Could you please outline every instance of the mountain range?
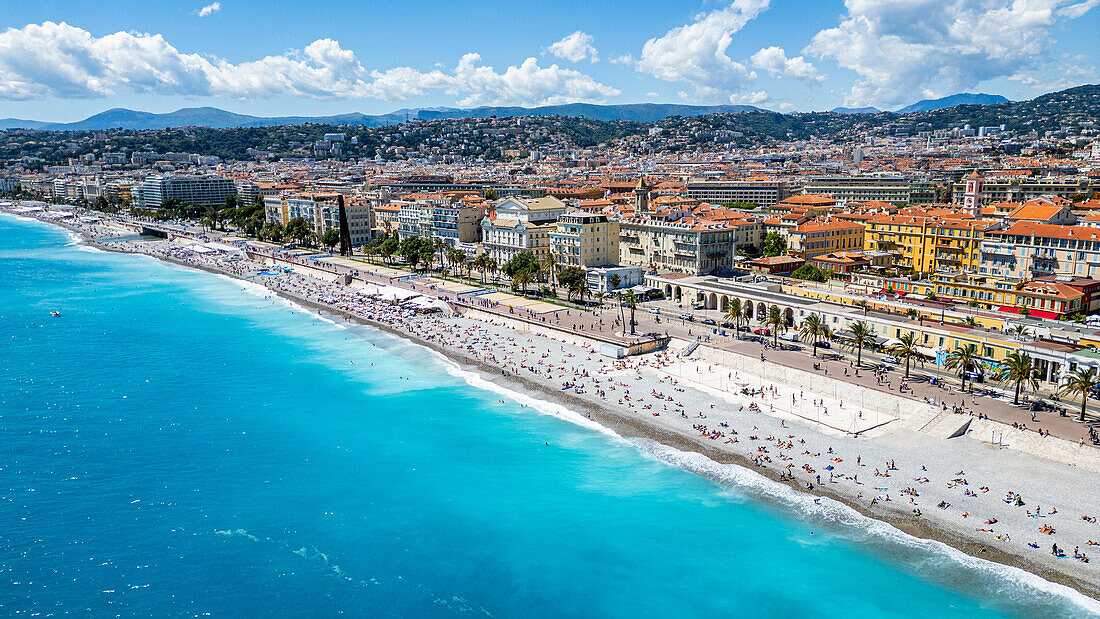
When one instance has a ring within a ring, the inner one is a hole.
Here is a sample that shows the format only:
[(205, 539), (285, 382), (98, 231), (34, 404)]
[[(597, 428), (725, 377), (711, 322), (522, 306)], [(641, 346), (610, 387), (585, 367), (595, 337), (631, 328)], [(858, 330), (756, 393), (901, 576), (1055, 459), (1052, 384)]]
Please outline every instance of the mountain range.
[[(768, 111), (751, 105), (720, 105), (710, 106), (648, 103), (640, 104), (604, 105), (578, 103), (573, 104), (533, 107), (482, 107), (466, 109), (444, 107), (400, 109), (387, 114), (369, 115), (356, 112), (338, 115), (310, 117), (300, 116), (266, 117), (239, 114), (212, 107), (183, 108), (169, 113), (154, 113), (118, 108), (114, 108), (75, 122), (61, 123), (8, 118), (0, 119), (0, 129), (28, 129), (54, 131), (71, 131), (117, 129), (151, 130), (191, 126), (215, 128), (231, 128), (297, 125), (312, 123), (330, 125), (357, 125), (371, 127), (395, 125), (410, 119), (443, 119), (559, 115), (609, 121), (617, 120), (651, 122), (674, 116), (692, 117), (721, 113), (733, 113), (749, 111)], [(901, 109), (896, 113), (906, 113), (937, 110), (964, 104), (990, 104), (1008, 102), (1004, 96), (962, 93), (943, 98), (921, 101)], [(856, 108), (837, 107), (832, 112), (847, 114), (875, 114), (881, 111), (872, 107)]]
[(883, 111), (873, 107), (862, 107), (856, 108), (838, 107), (831, 110), (831, 112), (841, 114), (877, 114)]
[(976, 93), (960, 93), (941, 98), (923, 100), (897, 110), (896, 113), (900, 114), (931, 111), (949, 108), (961, 105), (986, 105), (1010, 102), (1005, 96)]
[(529, 108), (519, 107), (481, 107), (470, 109), (448, 108), (422, 108), (402, 109), (387, 114), (373, 115), (358, 113), (311, 117), (294, 116), (278, 117), (261, 117), (234, 113), (212, 107), (184, 108), (173, 112), (160, 114), (119, 108), (114, 108), (79, 121), (67, 123), (57, 123), (8, 118), (0, 120), (0, 130), (17, 128), (53, 131), (69, 131), (119, 129), (150, 130), (190, 126), (217, 128), (229, 128), (297, 125), (311, 123), (331, 125), (359, 125), (371, 127), (394, 125), (410, 119), (439, 119), (532, 116), (581, 116), (603, 121), (620, 120), (651, 122), (671, 116), (700, 116), (718, 113), (734, 113), (761, 109), (750, 105), (730, 105), (702, 106), (671, 104), (648, 104), (600, 105), (579, 103)]

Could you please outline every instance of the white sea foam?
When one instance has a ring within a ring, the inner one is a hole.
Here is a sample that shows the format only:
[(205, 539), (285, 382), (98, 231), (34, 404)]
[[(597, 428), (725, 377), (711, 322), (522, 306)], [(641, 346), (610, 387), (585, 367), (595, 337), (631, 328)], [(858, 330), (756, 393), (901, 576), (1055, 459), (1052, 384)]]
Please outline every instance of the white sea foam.
[(1086, 612), (1100, 615), (1100, 603), (1069, 587), (1046, 580), (1022, 569), (974, 557), (941, 542), (912, 536), (885, 522), (865, 516), (847, 505), (826, 497), (821, 498), (800, 492), (742, 466), (719, 463), (696, 452), (685, 452), (648, 439), (629, 439), (646, 457), (714, 480), (760, 502), (771, 504), (798, 515), (804, 520), (826, 526), (839, 536), (858, 542), (880, 545), (888, 550), (908, 550), (911, 554), (907, 557), (912, 567), (928, 576), (938, 577), (944, 583), (964, 582), (950, 576), (961, 570), (969, 573), (970, 578), (985, 575), (985, 590), (996, 586), (999, 599), (1026, 603), (1036, 592), (1062, 599)]
[(460, 378), (473, 387), (495, 393), (542, 413), (556, 417), (585, 428), (594, 430), (609, 436), (620, 438), (614, 431), (560, 404), (536, 398), (530, 396), (497, 384), (484, 378), (477, 372), (464, 369), (451, 359), (435, 351), (430, 351), (437, 355), (442, 365), (450, 375)]

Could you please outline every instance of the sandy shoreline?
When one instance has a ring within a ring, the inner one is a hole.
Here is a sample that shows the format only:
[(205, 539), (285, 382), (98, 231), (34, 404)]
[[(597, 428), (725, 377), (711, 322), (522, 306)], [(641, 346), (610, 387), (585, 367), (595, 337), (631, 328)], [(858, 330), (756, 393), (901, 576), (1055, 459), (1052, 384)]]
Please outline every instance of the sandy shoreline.
[[(289, 291), (268, 286), (269, 291), (303, 307), (365, 325), (408, 340), (442, 354), (461, 366), (474, 370), (484, 379), (515, 392), (536, 394), (539, 399), (557, 403), (585, 415), (623, 437), (650, 440), (681, 451), (698, 453), (718, 463), (744, 467), (798, 491), (835, 500), (868, 517), (883, 521), (912, 536), (942, 542), (967, 554), (991, 561), (1021, 568), (1050, 581), (1066, 585), (1092, 597), (1100, 598), (1100, 577), (1094, 565), (1048, 559), (1046, 548), (1040, 548), (1038, 554), (1020, 552), (1018, 547), (1000, 545), (966, 534), (963, 528), (946, 526), (933, 521), (935, 506), (922, 504), (923, 517), (914, 517), (900, 499), (892, 503), (880, 502), (874, 507), (852, 495), (851, 487), (840, 484), (818, 483), (809, 491), (805, 474), (786, 478), (775, 466), (762, 466), (747, 455), (719, 446), (724, 444), (691, 433), (670, 428), (664, 418), (639, 416), (636, 411), (623, 411), (590, 395), (580, 395), (554, 388), (521, 372), (508, 370), (502, 376), (502, 364), (495, 364), (411, 332)], [(160, 259), (177, 265), (235, 278), (244, 279), (230, 271), (167, 256), (155, 255)], [(81, 235), (89, 245), (108, 251), (135, 253), (94, 240), (86, 230), (62, 222), (48, 221)], [(843, 439), (815, 436), (815, 440), (830, 443), (858, 443), (865, 454), (875, 451), (871, 446), (872, 439)], [(784, 427), (777, 418), (769, 418), (775, 428)], [(718, 481), (722, 480), (703, 471), (694, 471)], [(1075, 518), (1078, 512), (1059, 508)], [(807, 428), (798, 427), (799, 435), (806, 434)], [(1100, 539), (1099, 529), (1090, 539)], [(692, 394), (692, 401), (706, 401)], [(560, 340), (545, 338), (557, 345)], [(1021, 490), (1021, 494), (1031, 496), (1031, 492)], [(1057, 569), (1063, 566), (1075, 569)], [(765, 428), (760, 435), (769, 433)], [(1042, 541), (1051, 542), (1044, 536)]]

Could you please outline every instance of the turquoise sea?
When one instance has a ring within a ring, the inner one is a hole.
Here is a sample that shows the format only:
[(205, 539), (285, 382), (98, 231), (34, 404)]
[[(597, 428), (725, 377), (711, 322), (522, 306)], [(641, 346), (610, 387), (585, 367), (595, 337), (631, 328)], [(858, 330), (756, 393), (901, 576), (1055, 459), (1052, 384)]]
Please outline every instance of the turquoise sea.
[[(634, 443), (570, 421), (570, 413), (516, 395), (493, 392), (434, 353), (369, 329), (339, 324), (273, 299), (249, 285), (141, 257), (98, 252), (74, 243), (66, 231), (0, 214), (0, 615), (425, 616), (665, 617), (696, 616), (1082, 616), (1098, 608), (1089, 599), (1021, 572), (970, 559), (935, 543), (915, 540), (827, 501), (822, 507), (748, 471), (646, 443)], [(691, 471), (726, 480), (721, 485)]]

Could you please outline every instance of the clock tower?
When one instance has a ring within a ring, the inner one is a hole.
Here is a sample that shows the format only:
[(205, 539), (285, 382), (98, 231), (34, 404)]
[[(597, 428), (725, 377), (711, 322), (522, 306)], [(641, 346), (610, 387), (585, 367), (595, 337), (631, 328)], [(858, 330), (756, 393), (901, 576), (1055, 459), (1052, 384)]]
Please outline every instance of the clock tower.
[(965, 178), (965, 188), (963, 204), (965, 211), (977, 219), (981, 217), (983, 178), (976, 170)]

